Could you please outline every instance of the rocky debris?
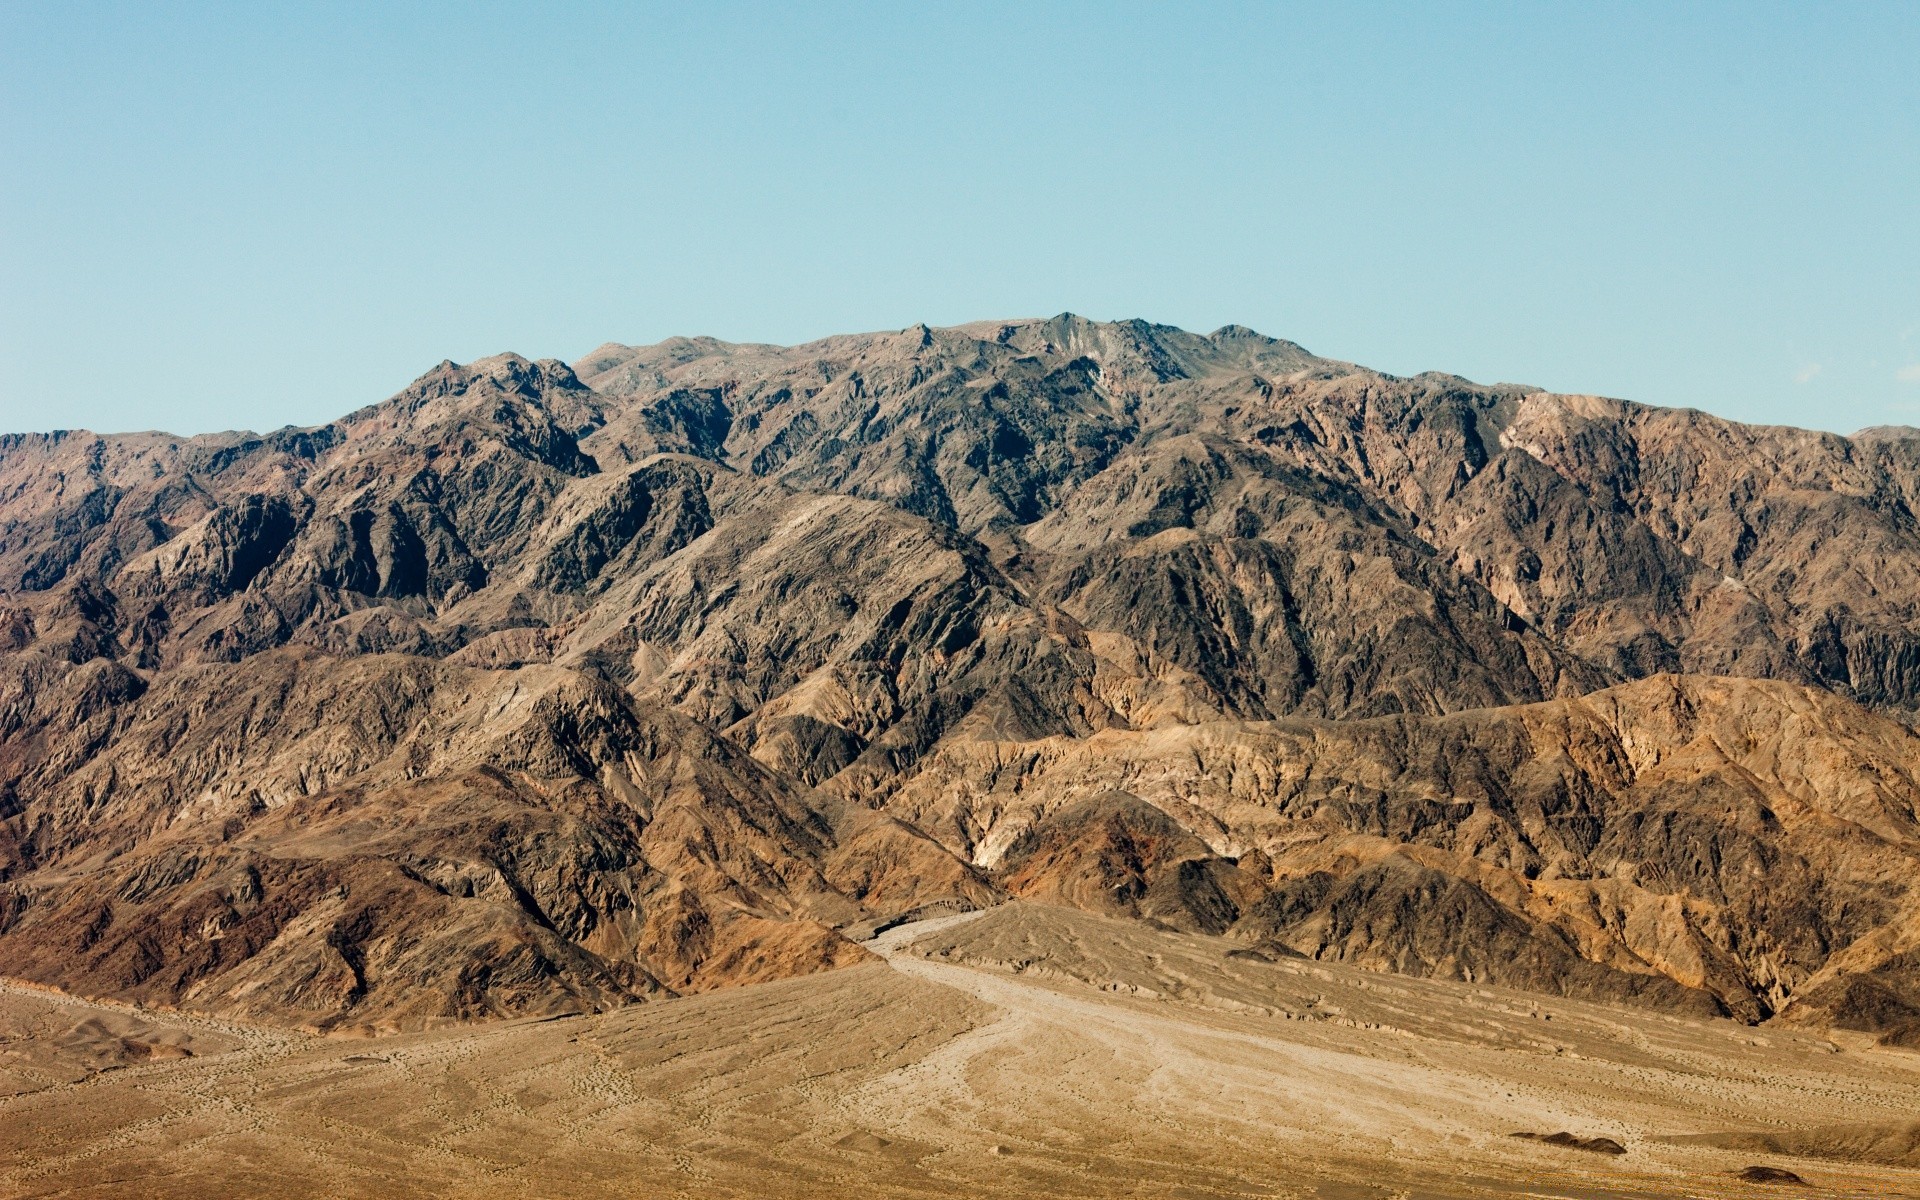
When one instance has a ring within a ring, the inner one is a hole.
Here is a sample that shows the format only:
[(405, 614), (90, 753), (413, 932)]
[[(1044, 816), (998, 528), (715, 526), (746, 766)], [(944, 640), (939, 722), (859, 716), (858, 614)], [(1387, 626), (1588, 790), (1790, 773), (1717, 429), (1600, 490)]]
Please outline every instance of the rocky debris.
[[(1602, 1137), (1580, 1137), (1568, 1132), (1563, 1131), (1551, 1134), (1542, 1134), (1530, 1132), (1514, 1132), (1511, 1137), (1536, 1141), (1546, 1145), (1609, 1155), (1623, 1155), (1627, 1153), (1626, 1148), (1612, 1138)], [(1749, 1168), (1754, 1171), (1760, 1168)]]
[(1744, 1182), (1756, 1183), (1806, 1185), (1806, 1181), (1796, 1173), (1787, 1169), (1760, 1165), (1751, 1165), (1733, 1173), (1734, 1177)]
[(1920, 441), (1879, 431), (1849, 439), (1443, 376), (1387, 377), (1234, 326), (1209, 334), (1065, 316), (762, 347), (698, 339), (601, 348), (575, 366), (508, 355), (434, 368), (396, 396), (316, 429), (202, 436), (58, 434), (0, 438), (0, 948), (19, 976), (90, 991), (340, 1028), (591, 1008), (861, 961), (846, 937), (947, 897), (980, 907), (1014, 894), (1242, 940), (1252, 949), (1702, 1013), (1840, 1024), (1900, 1040), (1920, 1022), (1920, 906), (1913, 894), (1920, 748), (1901, 716), (1920, 708)]

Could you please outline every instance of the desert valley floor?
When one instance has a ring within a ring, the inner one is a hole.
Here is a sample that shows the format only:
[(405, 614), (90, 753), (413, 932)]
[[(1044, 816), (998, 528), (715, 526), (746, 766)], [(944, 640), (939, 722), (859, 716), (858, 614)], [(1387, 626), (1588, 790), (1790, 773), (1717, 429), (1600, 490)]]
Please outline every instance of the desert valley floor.
[[(900, 925), (867, 943), (875, 960), (839, 970), (591, 1015), (460, 1026), (383, 1038), (330, 1038), (74, 999), (10, 984), (0, 995), (0, 1194), (8, 1197), (429, 1196), (895, 1196), (1387, 1197), (1920, 1195), (1920, 1055), (1859, 1035), (1743, 1027), (1487, 988), (1383, 975), (1018, 901), (991, 910)], [(1565, 1133), (1617, 1142), (1624, 1154), (1594, 1153), (1512, 1135)], [(1805, 1186), (1741, 1180), (1751, 1166), (1794, 1172)]]

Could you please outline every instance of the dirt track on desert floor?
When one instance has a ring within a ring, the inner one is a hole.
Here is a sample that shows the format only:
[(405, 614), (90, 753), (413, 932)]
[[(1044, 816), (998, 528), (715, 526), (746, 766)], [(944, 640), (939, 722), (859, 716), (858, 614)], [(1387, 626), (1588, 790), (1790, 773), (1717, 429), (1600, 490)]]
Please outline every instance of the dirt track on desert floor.
[[(12, 986), (0, 993), (0, 1196), (1093, 1197), (1750, 1196), (1791, 1195), (1920, 1196), (1920, 1175), (1896, 1138), (1847, 1136), (1847, 1130), (1902, 1128), (1920, 1116), (1920, 1054), (1878, 1047), (1861, 1037), (1694, 1021), (1456, 983), (1426, 982), (1313, 963), (1059, 909), (1020, 904), (896, 928), (870, 943), (886, 962), (577, 1018), (469, 1026), (370, 1040), (327, 1039), (203, 1018), (132, 1010)], [(1799, 1158), (1702, 1143), (1798, 1133)], [(1615, 1141), (1625, 1153), (1601, 1154), (1511, 1136), (1563, 1132)], [(1740, 1182), (1733, 1174), (1754, 1164), (1795, 1171), (1808, 1186)]]

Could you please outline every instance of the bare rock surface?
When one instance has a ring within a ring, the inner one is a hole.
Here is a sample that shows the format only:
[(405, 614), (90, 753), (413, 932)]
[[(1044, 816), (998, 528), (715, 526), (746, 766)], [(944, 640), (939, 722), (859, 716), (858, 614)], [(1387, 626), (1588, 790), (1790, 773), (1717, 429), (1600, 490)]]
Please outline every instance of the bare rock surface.
[(1396, 379), (1233, 326), (1208, 334), (1066, 316), (759, 346), (695, 339), (601, 348), (574, 365), (509, 355), (434, 368), (397, 395), (318, 428), (195, 436), (70, 433), (0, 437), (0, 971), (77, 994), (331, 1031), (389, 1032), (485, 1018), (563, 1015), (872, 963), (850, 937), (936, 903), (983, 908), (1012, 895), (1236, 942), (1259, 961), (1299, 958), (1693, 1014), (1871, 1032), (1893, 1052), (1920, 1037), (1920, 746), (1905, 721), (1920, 705), (1920, 440), (1881, 429), (1851, 439), (1435, 374)]

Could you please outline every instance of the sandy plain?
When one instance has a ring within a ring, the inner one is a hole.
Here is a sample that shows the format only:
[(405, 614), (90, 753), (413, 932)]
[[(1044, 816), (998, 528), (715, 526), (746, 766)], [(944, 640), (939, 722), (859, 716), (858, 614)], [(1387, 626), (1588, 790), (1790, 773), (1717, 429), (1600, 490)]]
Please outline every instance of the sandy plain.
[[(1690, 1020), (1496, 989), (1375, 974), (1052, 907), (1021, 903), (897, 927), (868, 943), (881, 962), (595, 1015), (450, 1028), (376, 1039), (324, 1038), (215, 1019), (98, 1004), (10, 984), (0, 991), (0, 1197), (817, 1197), (1295, 1197), (1340, 1200), (1538, 1196), (1920, 1196), (1920, 1055), (1849, 1035)], [(1604, 1155), (1512, 1136), (1563, 1132), (1616, 1141), (1626, 1152)], [(1755, 1165), (1793, 1171), (1806, 1185), (1743, 1182), (1736, 1173)]]

